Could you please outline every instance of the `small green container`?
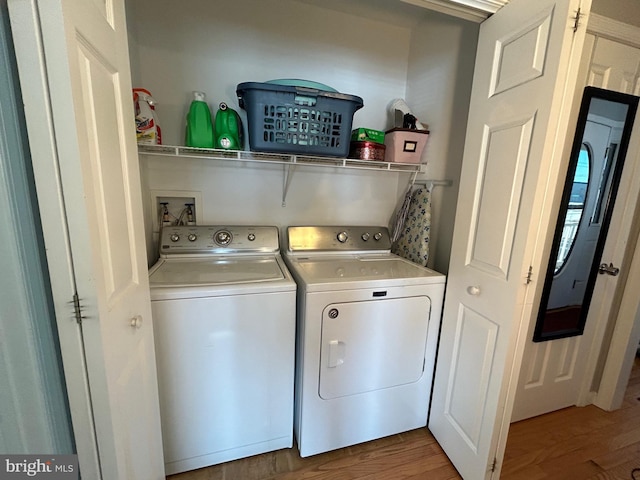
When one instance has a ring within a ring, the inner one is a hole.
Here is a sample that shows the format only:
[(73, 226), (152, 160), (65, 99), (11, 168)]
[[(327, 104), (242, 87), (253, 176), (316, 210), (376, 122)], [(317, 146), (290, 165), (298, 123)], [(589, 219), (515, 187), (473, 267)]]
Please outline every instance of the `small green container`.
[(243, 130), (241, 121), (239, 115), (235, 110), (228, 107), (226, 103), (221, 102), (215, 118), (215, 126), (214, 131), (216, 148), (234, 150), (243, 150)]
[(205, 100), (205, 94), (201, 92), (194, 92), (194, 99), (191, 104), (187, 117), (187, 121), (185, 141), (186, 146), (202, 148), (214, 148), (214, 134), (211, 113), (208, 105)]
[(384, 144), (385, 132), (366, 128), (358, 128), (353, 130), (352, 129), (351, 141), (357, 141), (364, 142), (364, 141), (377, 143)]

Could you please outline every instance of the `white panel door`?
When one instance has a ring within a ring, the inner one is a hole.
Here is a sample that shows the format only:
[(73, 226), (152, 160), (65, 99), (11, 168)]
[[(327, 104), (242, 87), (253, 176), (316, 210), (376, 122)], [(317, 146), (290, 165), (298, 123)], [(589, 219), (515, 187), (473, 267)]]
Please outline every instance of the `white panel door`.
[[(640, 114), (637, 114), (623, 174), (602, 260), (623, 267), (623, 274), (618, 277), (603, 275), (596, 284), (592, 304), (602, 305), (597, 316), (599, 322), (607, 322), (613, 299), (618, 313), (615, 319), (610, 345), (604, 344), (603, 349), (608, 347), (608, 353), (593, 404), (610, 411), (621, 407), (640, 336), (640, 317), (638, 313), (638, 254), (640, 250), (636, 244), (634, 258), (625, 258), (625, 251), (633, 241), (633, 219), (638, 206), (640, 183), (640, 157), (636, 154), (640, 149)], [(602, 38), (596, 38), (593, 56), (587, 84), (620, 92), (640, 95), (640, 49)], [(626, 265), (629, 273), (621, 297), (616, 296)], [(590, 360), (590, 371), (597, 371), (596, 359)], [(622, 42), (626, 40), (621, 33)]]
[[(43, 226), (71, 405), (72, 418), (83, 476), (108, 480), (147, 480), (164, 478), (154, 347), (141, 207), (139, 169), (135, 141), (127, 40), (123, 1), (11, 0), (10, 5), (19, 68), (39, 199), (43, 213)], [(61, 281), (76, 288), (82, 307), (82, 326), (77, 325), (70, 296), (62, 295)], [(97, 444), (98, 461), (94, 463), (82, 442), (93, 443), (94, 437)], [(51, 212), (59, 218), (49, 218), (45, 214)], [(88, 381), (88, 389), (83, 390), (83, 381)], [(60, 263), (58, 256), (69, 259)]]
[(597, 38), (589, 71), (588, 85), (629, 94), (640, 95), (640, 49), (602, 38)]
[[(578, 336), (536, 343), (529, 339), (525, 350), (512, 417), (513, 422), (579, 404), (583, 383), (589, 380), (588, 359), (592, 349), (597, 321), (596, 315), (589, 315), (584, 333)], [(611, 141), (619, 142), (619, 133), (617, 139), (610, 138), (613, 127), (587, 120), (583, 137), (584, 142), (592, 153), (591, 173), (593, 186), (588, 189), (585, 206), (574, 245), (565, 264), (554, 278), (554, 286), (548, 302), (550, 308), (558, 308), (582, 303), (586, 284), (591, 270), (593, 256), (602, 224), (592, 218), (598, 197), (598, 186), (605, 158)]]
[[(592, 384), (601, 348), (615, 350), (603, 341), (611, 312), (618, 306), (614, 293), (619, 286), (620, 276), (599, 275), (595, 285), (584, 335), (539, 343), (529, 342), (526, 347), (513, 413), (513, 422), (573, 405), (585, 405), (592, 402), (604, 409), (619, 408), (622, 397), (615, 401), (611, 400), (610, 379), (617, 376), (617, 372), (608, 371), (601, 377), (607, 388)], [(638, 81), (640, 70), (640, 49), (605, 39), (596, 37), (592, 55), (588, 55), (587, 48), (583, 59), (588, 65), (586, 81), (588, 85), (624, 93), (636, 94), (640, 93)], [(640, 160), (633, 152), (638, 150), (631, 146), (624, 167), (602, 256), (602, 262), (624, 267), (624, 253), (629, 240), (631, 218), (637, 206), (637, 181), (634, 181)], [(593, 149), (597, 160), (601, 159), (610, 143), (619, 145), (623, 126), (622, 118), (617, 121), (596, 116), (586, 123), (585, 137)], [(595, 244), (601, 225), (596, 222), (589, 226), (589, 235)], [(562, 273), (572, 284), (578, 277), (573, 267)], [(581, 253), (588, 254), (587, 248), (580, 248)], [(593, 206), (587, 206), (586, 211), (592, 211)], [(585, 263), (577, 256), (577, 263)], [(634, 131), (639, 127), (636, 119)], [(604, 143), (599, 145), (596, 139), (600, 139)], [(552, 298), (551, 301), (566, 300)], [(624, 321), (624, 316), (617, 316)]]
[(463, 477), (468, 480), (486, 478), (499, 475), (515, 390), (514, 384), (520, 368), (524, 336), (531, 319), (531, 305), (526, 304), (528, 266), (544, 272), (541, 261), (533, 262), (537, 241), (550, 230), (542, 211), (546, 191), (555, 189), (557, 179), (552, 175), (566, 146), (565, 138), (584, 36), (584, 26), (575, 31), (573, 18), (582, 2), (582, 12), (589, 11), (590, 3), (577, 0), (514, 0), (481, 25), (465, 149), (440, 343), (435, 376), (429, 428)]

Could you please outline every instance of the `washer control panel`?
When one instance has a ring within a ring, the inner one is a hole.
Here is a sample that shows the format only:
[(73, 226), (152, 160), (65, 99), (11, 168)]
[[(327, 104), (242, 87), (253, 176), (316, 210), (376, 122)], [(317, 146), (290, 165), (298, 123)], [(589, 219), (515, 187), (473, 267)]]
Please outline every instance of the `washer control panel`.
[(199, 226), (164, 226), (161, 232), (159, 250), (161, 257), (176, 255), (198, 255), (250, 253), (268, 253), (279, 252), (279, 241), (278, 228), (274, 226)]
[(389, 251), (391, 247), (390, 233), (386, 227), (374, 226), (353, 226), (349, 227), (335, 226), (295, 226), (287, 228), (288, 251), (292, 252), (319, 251), (353, 252), (364, 251)]

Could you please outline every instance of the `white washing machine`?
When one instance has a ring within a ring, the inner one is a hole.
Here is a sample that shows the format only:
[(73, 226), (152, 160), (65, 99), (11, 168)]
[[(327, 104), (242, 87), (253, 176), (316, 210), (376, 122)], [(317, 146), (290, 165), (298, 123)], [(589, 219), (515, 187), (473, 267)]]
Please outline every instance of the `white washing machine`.
[(164, 227), (160, 241), (160, 260), (149, 271), (166, 473), (172, 474), (292, 446), (296, 286), (279, 253), (278, 228), (272, 227), (217, 226)]
[(298, 301), (296, 391), (294, 429), (300, 454), (304, 457), (426, 426), (445, 283), (445, 276), (390, 253), (389, 231), (383, 227), (324, 227), (289, 227), (285, 259), (298, 285)]

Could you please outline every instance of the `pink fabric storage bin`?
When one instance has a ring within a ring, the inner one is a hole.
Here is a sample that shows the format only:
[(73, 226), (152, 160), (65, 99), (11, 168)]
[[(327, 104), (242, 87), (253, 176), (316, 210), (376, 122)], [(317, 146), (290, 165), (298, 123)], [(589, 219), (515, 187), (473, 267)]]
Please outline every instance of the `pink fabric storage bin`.
[(385, 136), (385, 144), (386, 148), (385, 157), (385, 161), (389, 162), (406, 163), (420, 163), (422, 153), (426, 145), (429, 134), (429, 130), (421, 130), (398, 128), (394, 128), (386, 131)]

